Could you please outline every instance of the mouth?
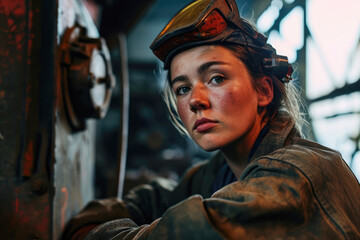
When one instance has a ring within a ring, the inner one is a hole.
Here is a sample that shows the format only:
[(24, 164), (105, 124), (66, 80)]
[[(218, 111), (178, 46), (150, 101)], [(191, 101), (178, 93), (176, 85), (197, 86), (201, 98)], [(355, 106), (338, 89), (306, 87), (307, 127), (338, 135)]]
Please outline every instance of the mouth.
[(217, 123), (216, 121), (210, 119), (204, 118), (199, 118), (201, 119), (197, 119), (195, 122), (193, 129), (198, 132), (204, 132), (214, 127)]

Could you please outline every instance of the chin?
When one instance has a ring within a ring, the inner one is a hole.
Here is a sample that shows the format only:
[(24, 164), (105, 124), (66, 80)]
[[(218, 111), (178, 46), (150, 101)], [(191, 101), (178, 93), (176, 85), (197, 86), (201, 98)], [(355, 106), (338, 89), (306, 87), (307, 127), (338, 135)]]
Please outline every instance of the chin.
[(201, 148), (207, 152), (210, 152), (218, 150), (220, 148), (205, 148), (200, 146)]
[(204, 135), (192, 135), (191, 137), (199, 147), (208, 152), (218, 150), (226, 146), (229, 142), (227, 138), (222, 135), (216, 134), (206, 134)]
[(207, 143), (201, 142), (196, 142), (199, 147), (208, 152), (210, 152), (221, 149), (222, 147), (221, 145), (215, 144), (214, 143), (214, 142)]

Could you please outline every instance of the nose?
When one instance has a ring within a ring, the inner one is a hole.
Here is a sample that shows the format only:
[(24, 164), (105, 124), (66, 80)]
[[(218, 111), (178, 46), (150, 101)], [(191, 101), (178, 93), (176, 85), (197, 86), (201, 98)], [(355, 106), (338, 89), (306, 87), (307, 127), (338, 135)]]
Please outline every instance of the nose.
[(190, 108), (191, 111), (195, 113), (200, 110), (204, 110), (210, 107), (210, 105), (205, 87), (198, 84), (194, 86), (193, 86), (189, 102)]

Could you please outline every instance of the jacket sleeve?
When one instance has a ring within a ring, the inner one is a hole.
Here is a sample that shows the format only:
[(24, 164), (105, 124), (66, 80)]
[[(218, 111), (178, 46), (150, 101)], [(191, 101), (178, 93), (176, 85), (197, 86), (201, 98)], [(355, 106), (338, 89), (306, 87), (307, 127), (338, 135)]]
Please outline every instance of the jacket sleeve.
[[(218, 170), (225, 160), (219, 152), (212, 156), (209, 160), (203, 161), (188, 169), (178, 184), (169, 184), (167, 180), (163, 179), (158, 179), (150, 184), (133, 189), (133, 190), (123, 199), (137, 208), (137, 212), (142, 215), (145, 223), (150, 223), (163, 215), (168, 208), (176, 204), (193, 195), (198, 194), (205, 198), (211, 197), (211, 188), (216, 176)], [(137, 224), (140, 223), (133, 219)]]
[[(99, 200), (95, 200), (86, 205), (84, 209), (71, 219), (66, 225), (62, 239), (82, 239), (90, 230), (99, 225), (117, 219), (128, 218), (138, 225), (150, 223), (161, 216), (169, 207), (181, 201), (194, 194), (200, 194), (209, 195), (209, 191), (212, 180), (211, 176), (213, 176), (212, 172), (217, 170), (217, 165), (221, 163), (218, 156), (216, 158), (212, 158), (210, 167), (207, 160), (189, 169), (178, 184), (173, 181), (162, 179), (158, 179), (148, 184), (142, 185), (131, 190), (123, 199), (111, 198)], [(193, 184), (198, 183), (203, 180), (203, 184)]]
[(287, 236), (297, 236), (295, 231), (302, 229), (298, 234), (306, 234), (306, 238), (316, 239), (326, 236), (330, 238), (335, 236), (331, 226), (325, 226), (317, 224), (319, 207), (314, 200), (310, 183), (300, 170), (289, 164), (280, 161), (263, 158), (255, 161), (246, 170), (241, 180), (222, 188), (211, 197), (204, 200), (201, 196), (193, 196), (168, 209), (161, 218), (149, 225), (138, 226), (134, 224), (125, 228), (120, 220), (97, 227), (89, 235), (90, 239), (100, 239), (107, 236), (107, 228), (111, 228), (111, 235), (108, 239), (220, 239), (263, 239), (270, 238), (283, 239)]

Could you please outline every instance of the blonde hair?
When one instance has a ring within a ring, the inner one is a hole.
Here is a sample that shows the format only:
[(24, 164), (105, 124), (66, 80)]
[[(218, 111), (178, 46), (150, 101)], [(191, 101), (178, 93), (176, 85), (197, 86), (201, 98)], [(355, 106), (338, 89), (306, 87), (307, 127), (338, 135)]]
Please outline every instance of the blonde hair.
[[(300, 96), (299, 92), (296, 87), (292, 82), (284, 83), (274, 74), (265, 70), (262, 63), (264, 58), (266, 58), (268, 53), (262, 50), (248, 47), (237, 44), (223, 43), (225, 42), (217, 44), (232, 51), (238, 59), (239, 59), (244, 63), (253, 79), (253, 84), (256, 89), (258, 89), (256, 78), (264, 76), (272, 78), (274, 95), (272, 102), (266, 107), (266, 111), (265, 118), (271, 121), (275, 116), (278, 111), (286, 111), (288, 113), (295, 123), (296, 128), (303, 137), (303, 126), (307, 126), (307, 122), (305, 119), (305, 115), (302, 111), (305, 105), (303, 100)], [(167, 80), (164, 87), (163, 97), (169, 112), (170, 119), (174, 126), (181, 134), (189, 136), (188, 132), (183, 125), (177, 111), (176, 102), (176, 97), (169, 83), (171, 79), (170, 69), (167, 74)]]

